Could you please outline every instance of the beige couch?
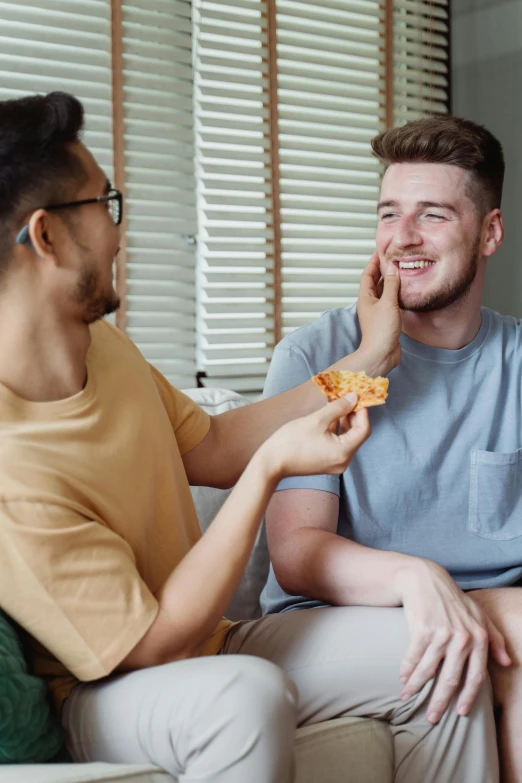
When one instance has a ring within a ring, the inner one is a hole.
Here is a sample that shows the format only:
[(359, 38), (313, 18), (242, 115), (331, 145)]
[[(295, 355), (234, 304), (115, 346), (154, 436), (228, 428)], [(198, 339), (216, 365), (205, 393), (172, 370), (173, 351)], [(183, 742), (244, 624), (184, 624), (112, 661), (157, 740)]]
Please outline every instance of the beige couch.
[[(390, 731), (385, 724), (374, 720), (338, 719), (299, 729), (296, 734), (296, 783), (393, 783), (393, 745)], [(111, 781), (122, 783), (168, 783), (174, 779), (166, 773), (149, 766), (94, 764), (59, 765), (0, 766), (0, 783), (107, 783)], [(232, 619), (253, 619), (260, 616), (259, 596), (268, 572), (268, 555), (263, 527), (258, 536), (255, 548), (241, 583), (226, 613)], [(216, 414), (240, 405), (247, 405), (249, 401), (232, 392), (224, 390), (198, 389), (186, 392), (211, 414)], [(198, 487), (192, 491), (202, 530), (206, 529), (228, 495), (227, 491)]]

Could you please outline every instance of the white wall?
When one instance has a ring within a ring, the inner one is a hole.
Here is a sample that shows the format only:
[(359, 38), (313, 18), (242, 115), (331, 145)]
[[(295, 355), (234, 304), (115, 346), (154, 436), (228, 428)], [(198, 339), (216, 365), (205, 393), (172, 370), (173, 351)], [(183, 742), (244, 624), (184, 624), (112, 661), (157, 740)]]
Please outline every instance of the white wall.
[(486, 285), (485, 304), (503, 313), (522, 317), (522, 43), (522, 0), (452, 0), (452, 70), (453, 88), (452, 113), (483, 124), (497, 136), (503, 145), (506, 161), (506, 176), (504, 189), (503, 208), (506, 236), (504, 247), (490, 260)]

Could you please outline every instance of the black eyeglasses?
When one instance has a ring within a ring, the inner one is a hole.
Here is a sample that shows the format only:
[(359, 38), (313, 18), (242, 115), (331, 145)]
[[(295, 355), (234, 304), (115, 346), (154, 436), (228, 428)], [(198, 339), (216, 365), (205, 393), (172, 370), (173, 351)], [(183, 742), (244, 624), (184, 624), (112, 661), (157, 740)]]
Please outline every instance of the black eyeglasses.
[[(106, 203), (109, 212), (113, 220), (115, 225), (120, 225), (123, 213), (123, 196), (120, 190), (115, 189), (111, 189), (107, 195), (89, 199), (56, 204), (46, 205), (43, 209), (50, 211), (69, 208), (94, 203)], [(29, 234), (29, 228), (26, 224), (20, 231), (16, 238), (15, 242), (19, 244), (26, 244), (33, 249)]]
[(107, 195), (94, 198), (70, 202), (44, 206), (44, 210), (50, 211), (95, 203), (107, 203), (107, 207), (116, 226), (121, 224), (123, 209), (122, 211), (123, 199), (122, 192), (116, 189), (111, 189)]

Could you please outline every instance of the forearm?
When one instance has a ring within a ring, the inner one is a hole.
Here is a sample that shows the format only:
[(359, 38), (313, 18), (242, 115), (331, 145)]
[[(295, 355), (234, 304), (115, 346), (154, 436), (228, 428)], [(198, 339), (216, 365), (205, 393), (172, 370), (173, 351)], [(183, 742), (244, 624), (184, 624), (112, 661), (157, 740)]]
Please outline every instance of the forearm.
[(156, 594), (159, 604), (159, 613), (150, 630), (119, 668), (128, 670), (156, 665), (197, 655), (215, 630), (230, 601), (248, 562), (266, 506), (278, 480), (262, 456), (256, 455), (243, 474), (237, 485), (206, 532), (175, 569)]
[(403, 583), (410, 571), (417, 570), (422, 563), (420, 559), (394, 552), (383, 551), (369, 548), (343, 538), (336, 534), (310, 527), (304, 527), (295, 532), (284, 542), (279, 544), (277, 561), (274, 565), (276, 576), (283, 589), (290, 594), (305, 595), (335, 605), (398, 606), (402, 603), (401, 595)]
[[(216, 486), (233, 486), (256, 450), (268, 437), (286, 422), (313, 412), (325, 404), (325, 398), (317, 386), (311, 379), (290, 390), (248, 406), (240, 407), (214, 417), (218, 432), (219, 452), (219, 464), (213, 469), (213, 477), (217, 471), (220, 475), (216, 481)], [(366, 351), (358, 350), (333, 365), (329, 369), (341, 369), (356, 372), (364, 371), (369, 375), (378, 375), (389, 370), (384, 359)]]

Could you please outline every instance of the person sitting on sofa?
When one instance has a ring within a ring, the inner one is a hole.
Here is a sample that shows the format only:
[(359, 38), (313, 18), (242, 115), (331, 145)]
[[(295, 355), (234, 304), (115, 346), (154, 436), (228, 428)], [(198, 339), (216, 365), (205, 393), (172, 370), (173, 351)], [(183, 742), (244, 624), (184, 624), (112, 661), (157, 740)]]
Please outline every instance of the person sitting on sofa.
[[(266, 613), (321, 605), (403, 606), (412, 640), (401, 667), (404, 699), (416, 695), (440, 668), (439, 683), (432, 696), (429, 719), (437, 722), (455, 697), (460, 714), (467, 714), (476, 689), (485, 677), (489, 644), (494, 694), (499, 713), (499, 741), (504, 783), (522, 781), (522, 747), (518, 738), (522, 718), (521, 633), (519, 618), (522, 605), (522, 507), (522, 322), (480, 307), (487, 262), (503, 242), (503, 228), (500, 208), (504, 169), (502, 146), (489, 131), (471, 122), (448, 116), (415, 121), (377, 136), (372, 142), (374, 153), (386, 166), (378, 207), (377, 264), (384, 275), (393, 265), (400, 270), (401, 362), (391, 373), (388, 404), (372, 412), (373, 436), (342, 477), (322, 476), (283, 480), (267, 511), (267, 530), (272, 569), (261, 602)], [(365, 315), (354, 307), (334, 310), (285, 338), (276, 348), (265, 387), (266, 397), (283, 392), (359, 346)], [(369, 611), (365, 633), (375, 639), (377, 626)], [(515, 664), (511, 666), (496, 631), (501, 630)], [(388, 641), (381, 636), (378, 644), (386, 649)]]
[[(387, 645), (369, 644), (364, 615), (352, 608), (296, 614), (297, 622), (280, 615), (237, 626), (222, 618), (249, 556), (266, 505), (280, 478), (293, 474), (342, 473), (369, 433), (368, 412), (352, 414), (354, 399), (327, 405), (312, 381), (276, 398), (211, 418), (167, 382), (124, 334), (102, 319), (120, 304), (113, 288), (113, 261), (119, 247), (122, 200), (80, 139), (84, 110), (73, 96), (56, 93), (0, 103), (0, 418), (1, 424), (0, 605), (33, 639), (35, 672), (49, 679), (75, 761), (153, 762), (179, 779), (234, 783), (284, 783), (292, 778), (292, 743), (296, 723), (310, 723), (344, 715), (375, 716), (389, 721), (394, 733), (398, 783), (445, 783), (455, 779), (486, 783), (497, 780), (497, 760), (490, 743), (494, 716), (487, 686), (481, 687), (468, 719), (449, 711), (436, 727), (426, 721), (426, 705), (434, 683), (406, 702), (401, 701), (397, 670), (408, 641), (403, 617), (374, 610)], [(374, 273), (366, 275), (360, 306), (373, 314), (360, 348), (336, 367), (385, 373), (397, 361), (399, 332), (398, 275), (392, 270), (378, 299)], [(188, 484), (227, 487), (238, 484), (206, 533), (201, 538)]]

